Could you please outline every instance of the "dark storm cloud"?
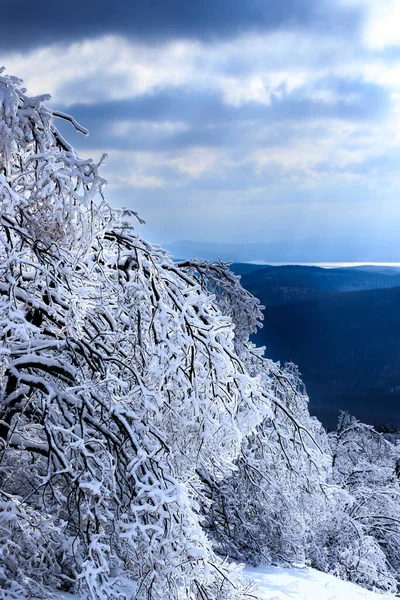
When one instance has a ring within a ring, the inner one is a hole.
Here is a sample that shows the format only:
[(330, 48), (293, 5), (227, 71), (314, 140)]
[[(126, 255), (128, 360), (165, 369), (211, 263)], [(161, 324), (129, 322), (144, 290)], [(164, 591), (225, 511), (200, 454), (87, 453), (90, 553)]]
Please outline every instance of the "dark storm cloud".
[(114, 0), (72, 0), (62, 3), (51, 0), (19, 0), (4, 0), (0, 3), (2, 11), (1, 17), (3, 26), (0, 38), (0, 48), (19, 51), (24, 48), (43, 46), (51, 43), (75, 40), (107, 34), (118, 34), (150, 41), (175, 38), (191, 38), (206, 39), (232, 36), (248, 30), (271, 30), (281, 27), (307, 27), (334, 32), (354, 30), (360, 22), (360, 13), (355, 9), (336, 8), (334, 3), (321, 0), (203, 0), (194, 1), (186, 0)]

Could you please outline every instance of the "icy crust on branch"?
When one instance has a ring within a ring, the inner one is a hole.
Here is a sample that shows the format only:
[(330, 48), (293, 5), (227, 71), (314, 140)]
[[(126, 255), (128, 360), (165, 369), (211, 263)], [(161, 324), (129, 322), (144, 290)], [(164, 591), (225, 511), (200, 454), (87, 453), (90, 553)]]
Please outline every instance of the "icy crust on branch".
[(42, 577), (57, 579), (57, 570), (70, 580), (84, 579), (92, 597), (113, 597), (105, 582), (111, 568), (129, 569), (133, 579), (143, 584), (143, 595), (162, 597), (166, 585), (171, 597), (182, 595), (182, 590), (205, 585), (208, 579), (219, 579), (209, 546), (196, 515), (197, 468), (204, 468), (216, 481), (228, 475), (243, 436), (269, 407), (254, 378), (249, 377), (234, 353), (232, 322), (217, 311), (193, 280), (182, 274), (166, 256), (125, 231), (107, 230), (83, 260), (70, 262), (68, 254), (36, 244), (8, 217), (1, 222), (2, 238), (0, 276), (3, 395), (0, 434), (4, 441), (0, 471), (3, 493), (50, 515), (61, 539), (70, 540), (69, 547), (57, 547), (55, 540), (46, 551), (58, 556)]
[(399, 437), (397, 443), (392, 443), (371, 426), (361, 423), (357, 419), (346, 413), (341, 413), (336, 431), (330, 433), (329, 438), (332, 454), (333, 480), (341, 490), (339, 497), (339, 511), (325, 519), (321, 530), (328, 540), (325, 555), (319, 557), (318, 566), (331, 562), (334, 573), (343, 578), (350, 578), (360, 584), (373, 589), (397, 591), (400, 569), (400, 483), (399, 478), (400, 452)]
[(223, 315), (196, 277), (175, 265), (167, 254), (138, 237), (123, 215), (113, 215), (99, 194), (103, 183), (93, 162), (81, 160), (55, 129), (52, 112), (42, 105), (43, 98), (27, 98), (18, 80), (2, 75), (0, 81), (1, 140), (0, 293), (0, 597), (12, 598), (15, 593), (45, 597), (53, 586), (79, 587), (82, 598), (103, 599), (118, 598), (118, 573), (125, 573), (136, 585), (136, 598), (243, 599), (247, 589), (238, 569), (215, 556), (199, 516), (200, 470), (216, 483), (231, 474), (243, 440), (272, 410), (259, 378), (250, 376), (235, 351), (232, 319)]
[(217, 552), (254, 565), (275, 563), (294, 564), (304, 564), (308, 557), (307, 548), (317, 520), (326, 510), (325, 491), (330, 464), (329, 452), (325, 433), (317, 420), (310, 417), (308, 410), (308, 399), (296, 367), (290, 363), (281, 368), (275, 363), (259, 356), (255, 349), (249, 348), (247, 360), (248, 368), (260, 372), (273, 407), (273, 418), (265, 418), (251, 435), (244, 441), (237, 462), (237, 470), (229, 477), (216, 486), (209, 485), (212, 503), (205, 522), (211, 533)]
[(48, 244), (55, 241), (59, 246), (70, 248), (80, 244), (87, 248), (95, 231), (107, 217), (103, 213), (106, 206), (92, 201), (101, 194), (101, 189), (105, 181), (98, 175), (98, 167), (104, 161), (105, 155), (97, 165), (91, 159), (82, 161), (66, 140), (61, 135), (54, 124), (54, 116), (68, 120), (79, 132), (88, 133), (72, 117), (52, 110), (42, 104), (49, 99), (48, 95), (33, 97), (27, 96), (21, 80), (4, 74), (3, 67), (0, 71), (0, 211), (2, 215), (15, 218), (36, 241)]
[(224, 263), (220, 261), (215, 263), (194, 258), (178, 264), (181, 269), (193, 275), (200, 283), (202, 287), (214, 295), (214, 300), (223, 314), (230, 315), (235, 326), (235, 339), (238, 346), (242, 343), (247, 343), (250, 335), (257, 332), (257, 328), (262, 328), (263, 315), (262, 311), (265, 307), (260, 304), (259, 300), (241, 286), (240, 282), (241, 278), (229, 269), (230, 263)]

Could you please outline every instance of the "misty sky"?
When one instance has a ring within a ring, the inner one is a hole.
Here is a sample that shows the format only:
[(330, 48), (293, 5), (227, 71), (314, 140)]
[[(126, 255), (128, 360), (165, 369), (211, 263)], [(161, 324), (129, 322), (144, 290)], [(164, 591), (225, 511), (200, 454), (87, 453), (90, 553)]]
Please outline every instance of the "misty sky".
[(107, 195), (113, 205), (133, 207), (148, 222), (144, 236), (159, 243), (182, 239), (230, 242), (269, 242), (290, 240), (294, 244), (316, 238), (343, 244), (345, 239), (399, 246), (400, 210), (400, 6), (399, 0), (106, 0), (71, 0), (65, 4), (46, 0), (2, 1), (1, 60), (8, 72), (23, 78), (30, 94), (51, 92), (53, 105), (74, 115), (92, 133), (85, 139), (62, 127), (82, 155), (97, 158), (105, 151), (110, 156), (103, 175), (109, 180)]

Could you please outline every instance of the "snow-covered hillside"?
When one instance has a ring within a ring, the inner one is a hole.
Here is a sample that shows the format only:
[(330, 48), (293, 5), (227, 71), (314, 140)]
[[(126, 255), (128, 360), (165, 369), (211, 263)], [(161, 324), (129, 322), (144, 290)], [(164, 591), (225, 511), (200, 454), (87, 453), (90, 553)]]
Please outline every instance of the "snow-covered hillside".
[(343, 581), (331, 575), (308, 568), (295, 568), (287, 569), (276, 567), (260, 567), (256, 568), (246, 567), (244, 574), (246, 578), (255, 582), (258, 586), (257, 597), (262, 600), (387, 600), (396, 598), (391, 594), (378, 594), (364, 589), (352, 583)]

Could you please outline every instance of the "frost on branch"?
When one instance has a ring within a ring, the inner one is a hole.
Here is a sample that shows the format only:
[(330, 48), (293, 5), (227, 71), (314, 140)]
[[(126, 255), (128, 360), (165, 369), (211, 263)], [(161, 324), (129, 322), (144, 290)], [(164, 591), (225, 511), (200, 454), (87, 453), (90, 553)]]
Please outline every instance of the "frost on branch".
[(1, 174), (0, 185), (0, 394), (0, 593), (10, 598), (15, 593), (46, 595), (52, 585), (81, 590), (82, 598), (118, 598), (118, 574), (123, 573), (130, 579), (137, 598), (242, 598), (246, 590), (240, 579), (240, 570), (216, 557), (202, 526), (199, 507), (202, 484), (198, 473), (205, 470), (215, 483), (231, 475), (243, 439), (271, 411), (258, 377), (250, 375), (235, 351), (232, 319), (223, 315), (195, 275), (174, 264), (166, 253), (141, 239), (123, 215), (114, 215), (102, 197), (102, 181), (92, 160), (82, 160), (57, 131), (53, 117), (73, 119), (44, 107), (41, 98), (28, 98), (19, 81), (3, 74), (0, 79)]
[(324, 431), (316, 419), (310, 417), (308, 411), (308, 401), (295, 366), (289, 363), (281, 369), (271, 361), (258, 357), (259, 366), (266, 393), (270, 398), (273, 408), (272, 418), (265, 418), (244, 442), (236, 463), (237, 469), (231, 476), (215, 486), (209, 485), (212, 502), (206, 518), (206, 526), (210, 529), (218, 552), (252, 564), (282, 563), (286, 564), (303, 563), (308, 559), (307, 547), (317, 517), (327, 509), (324, 494), (329, 463)]
[(400, 484), (397, 470), (400, 456), (400, 446), (392, 443), (371, 426), (363, 424), (347, 413), (342, 413), (339, 418), (337, 429), (328, 435), (332, 453), (333, 481), (340, 490), (335, 508), (326, 514), (319, 528), (319, 545), (326, 548), (325, 554), (316, 556), (316, 566), (329, 569), (341, 577), (346, 578), (372, 589), (395, 592), (398, 587), (400, 572)]
[(243, 343), (247, 343), (251, 334), (256, 333), (257, 329), (262, 327), (263, 315), (262, 311), (264, 307), (260, 304), (259, 300), (241, 286), (239, 276), (235, 274), (229, 269), (231, 263), (215, 262), (193, 259), (192, 260), (179, 263), (179, 267), (198, 279), (202, 287), (214, 295), (215, 301), (222, 313), (231, 317), (235, 327), (235, 338), (237, 346)]
[(47, 244), (54, 242), (63, 247), (71, 248), (80, 243), (87, 247), (96, 228), (105, 216), (100, 215), (104, 207), (94, 202), (95, 196), (100, 194), (104, 182), (98, 174), (98, 166), (91, 160), (82, 160), (58, 131), (53, 121), (54, 116), (69, 120), (81, 133), (88, 133), (68, 115), (50, 110), (42, 104), (49, 96), (28, 97), (17, 78), (6, 76), (1, 69), (0, 74), (0, 205), (2, 216), (13, 217), (34, 240)]

